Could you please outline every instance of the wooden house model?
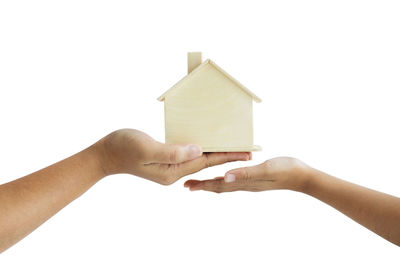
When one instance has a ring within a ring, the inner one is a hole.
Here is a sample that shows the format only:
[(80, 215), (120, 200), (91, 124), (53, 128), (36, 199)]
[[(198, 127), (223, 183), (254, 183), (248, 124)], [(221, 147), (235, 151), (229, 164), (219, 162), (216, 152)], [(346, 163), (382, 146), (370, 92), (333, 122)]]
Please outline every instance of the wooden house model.
[(165, 139), (167, 144), (199, 144), (204, 152), (215, 152), (256, 151), (262, 148), (253, 144), (253, 112), (252, 107), (253, 101), (261, 103), (261, 99), (245, 87), (221, 68), (209, 59), (202, 62), (201, 53), (188, 53), (188, 74), (157, 99), (164, 102), (165, 116)]

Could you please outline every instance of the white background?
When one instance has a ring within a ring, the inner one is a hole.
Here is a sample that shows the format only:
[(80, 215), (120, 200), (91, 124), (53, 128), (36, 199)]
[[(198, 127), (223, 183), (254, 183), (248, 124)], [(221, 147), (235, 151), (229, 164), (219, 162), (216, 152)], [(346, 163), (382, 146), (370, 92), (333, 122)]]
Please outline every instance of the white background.
[[(127, 127), (143, 130), (161, 142), (164, 138), (163, 105), (155, 99), (186, 74), (186, 51), (203, 51), (203, 57), (212, 59), (263, 99), (263, 103), (255, 105), (255, 143), (263, 146), (263, 151), (254, 154), (253, 163), (233, 163), (203, 171), (190, 177), (201, 179), (217, 176), (234, 167), (259, 163), (269, 158), (284, 155), (297, 157), (316, 168), (347, 180), (395, 195), (400, 196), (399, 170), (400, 146), (399, 118), (400, 68), (400, 8), (397, 1), (213, 1), (0, 1), (0, 183), (4, 183), (37, 170), (79, 151), (115, 129)], [(399, 279), (399, 248), (377, 236), (330, 207), (303, 194), (286, 191), (217, 194), (201, 192), (190, 192), (182, 187), (185, 179), (167, 187), (125, 174), (104, 179), (26, 238), (0, 256), (0, 279), (350, 279)]]

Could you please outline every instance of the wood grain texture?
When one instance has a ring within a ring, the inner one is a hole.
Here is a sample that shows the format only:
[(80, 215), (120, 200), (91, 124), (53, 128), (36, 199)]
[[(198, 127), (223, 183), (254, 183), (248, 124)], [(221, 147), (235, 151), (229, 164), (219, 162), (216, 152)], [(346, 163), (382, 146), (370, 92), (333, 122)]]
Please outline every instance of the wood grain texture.
[(184, 82), (179, 83), (169, 90), (167, 95), (164, 95), (161, 99), (165, 100), (165, 123), (166, 143), (173, 144), (185, 144), (192, 143), (200, 145), (204, 152), (247, 151), (255, 151), (260, 150), (260, 147), (253, 145), (253, 113), (252, 108), (253, 100), (253, 96), (248, 94), (245, 89), (239, 86), (225, 73), (208, 61), (204, 63), (185, 78)]
[(240, 88), (247, 94), (256, 102), (258, 103), (262, 102), (261, 98), (260, 98), (243, 85), (229, 74), (220, 67), (215, 63), (209, 59), (205, 61), (191, 72), (179, 81), (173, 86), (163, 94), (157, 98), (157, 100), (162, 101), (164, 101), (165, 97), (171, 92), (178, 88), (183, 84), (189, 81), (192, 76), (197, 75), (197, 72), (201, 72), (203, 68), (209, 66), (207, 65), (211, 65), (233, 83)]
[(190, 73), (202, 63), (202, 53), (200, 52), (188, 52), (187, 56), (188, 62), (188, 73)]

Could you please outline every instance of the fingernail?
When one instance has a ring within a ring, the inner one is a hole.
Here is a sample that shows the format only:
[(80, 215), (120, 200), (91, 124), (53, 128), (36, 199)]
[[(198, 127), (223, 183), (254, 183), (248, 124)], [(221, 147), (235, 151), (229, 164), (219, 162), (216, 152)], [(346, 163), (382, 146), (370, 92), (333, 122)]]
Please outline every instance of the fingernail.
[(235, 175), (233, 174), (228, 174), (224, 177), (224, 181), (227, 183), (234, 182), (235, 180)]
[(189, 145), (188, 148), (190, 157), (193, 158), (200, 156), (202, 153), (201, 148), (199, 146), (195, 145)]

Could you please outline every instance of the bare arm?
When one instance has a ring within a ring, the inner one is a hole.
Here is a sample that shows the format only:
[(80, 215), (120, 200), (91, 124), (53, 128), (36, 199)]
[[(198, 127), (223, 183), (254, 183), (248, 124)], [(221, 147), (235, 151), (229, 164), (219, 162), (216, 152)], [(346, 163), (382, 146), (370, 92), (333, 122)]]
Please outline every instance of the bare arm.
[(193, 173), (207, 167), (231, 161), (251, 159), (249, 153), (222, 153), (202, 154), (200, 147), (193, 145), (167, 145), (156, 141), (140, 131), (126, 129), (114, 132), (88, 148), (66, 159), (32, 174), (0, 186), (0, 252), (5, 250), (27, 235), (72, 201), (81, 195), (102, 178), (108, 175), (126, 173), (142, 177), (164, 185), (169, 185), (185, 175)]
[(184, 184), (192, 190), (204, 190), (216, 192), (225, 192), (241, 190), (246, 191), (260, 191), (276, 189), (285, 189), (302, 192), (318, 199), (326, 203), (340, 211), (362, 225), (393, 243), (400, 246), (400, 198), (359, 186), (334, 177), (312, 168), (306, 165), (297, 159), (289, 158), (275, 158), (256, 166), (241, 168), (229, 171), (222, 177), (204, 181), (190, 180)]
[(60, 162), (32, 174), (6, 184), (0, 186), (0, 253), (27, 235), (61, 209), (86, 191), (99, 180), (105, 176), (100, 164), (95, 145)]
[(324, 173), (317, 170), (312, 170), (310, 181), (303, 190), (303, 192), (316, 198), (326, 203), (340, 211), (362, 225), (379, 235), (393, 243), (400, 246), (400, 198), (396, 197), (347, 182)]

